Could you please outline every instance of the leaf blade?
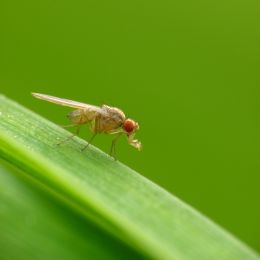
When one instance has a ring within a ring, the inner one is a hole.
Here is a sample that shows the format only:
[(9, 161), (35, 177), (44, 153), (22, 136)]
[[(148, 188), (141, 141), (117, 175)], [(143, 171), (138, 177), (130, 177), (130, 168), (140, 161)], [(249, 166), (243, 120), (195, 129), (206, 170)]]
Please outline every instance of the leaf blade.
[[(83, 140), (76, 138), (76, 143), (71, 142), (59, 148), (55, 144), (59, 138), (66, 138), (67, 132), (48, 121), (4, 97), (0, 97), (0, 103), (1, 118), (0, 129), (1, 155), (26, 171), (32, 176), (45, 185), (54, 190), (71, 202), (87, 218), (91, 217), (98, 224), (137, 250), (155, 259), (246, 259), (258, 259), (257, 254), (242, 243), (190, 207), (156, 185), (120, 163), (112, 160), (108, 156), (92, 146), (86, 153), (81, 153), (78, 146), (86, 144)], [(92, 217), (89, 211), (93, 211)]]
[(63, 259), (67, 260), (72, 259), (128, 259), (144, 259), (143, 256), (132, 250), (124, 245), (119, 241), (112, 238), (109, 234), (105, 233), (92, 223), (88, 221), (80, 215), (72, 211), (53, 197), (51, 193), (45, 191), (45, 188), (37, 183), (25, 173), (16, 169), (0, 159), (0, 202), (1, 200), (0, 213), (1, 218), (0, 225), (0, 259), (4, 260), (11, 259)]

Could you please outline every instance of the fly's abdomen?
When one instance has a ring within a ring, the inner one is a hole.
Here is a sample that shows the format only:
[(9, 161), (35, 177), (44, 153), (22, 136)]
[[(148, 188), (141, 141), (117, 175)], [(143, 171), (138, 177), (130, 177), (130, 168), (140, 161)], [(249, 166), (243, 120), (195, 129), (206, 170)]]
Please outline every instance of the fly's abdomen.
[(72, 123), (77, 124), (84, 124), (89, 122), (90, 121), (88, 117), (87, 118), (84, 112), (84, 110), (75, 110), (71, 112), (67, 115), (69, 119), (70, 119)]
[(70, 119), (72, 123), (77, 124), (85, 124), (90, 122), (94, 120), (97, 114), (95, 111), (93, 111), (86, 109), (78, 109), (73, 111), (68, 114), (68, 118)]

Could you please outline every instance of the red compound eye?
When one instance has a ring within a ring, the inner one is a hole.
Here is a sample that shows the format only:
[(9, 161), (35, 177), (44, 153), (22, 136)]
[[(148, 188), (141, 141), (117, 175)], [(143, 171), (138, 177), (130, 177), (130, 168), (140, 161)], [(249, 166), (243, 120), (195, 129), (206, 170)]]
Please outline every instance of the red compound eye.
[(123, 125), (124, 130), (128, 133), (130, 133), (136, 128), (136, 124), (133, 120), (129, 119), (125, 120), (125, 121)]

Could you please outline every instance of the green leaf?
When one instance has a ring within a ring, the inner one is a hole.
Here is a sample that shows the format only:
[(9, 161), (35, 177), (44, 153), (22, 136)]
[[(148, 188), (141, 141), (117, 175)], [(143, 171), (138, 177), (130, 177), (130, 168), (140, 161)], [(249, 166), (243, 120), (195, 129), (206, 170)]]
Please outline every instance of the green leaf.
[(139, 254), (130, 249), (101, 230), (85, 218), (66, 207), (51, 195), (42, 187), (22, 172), (12, 167), (2, 160), (0, 160), (0, 215), (1, 219), (0, 224), (0, 260), (20, 259), (61, 259), (65, 260), (74, 259), (105, 259), (137, 259), (141, 258)]
[[(9, 243), (6, 237), (10, 229), (16, 237), (16, 227), (20, 214), (24, 214), (29, 204), (31, 217), (35, 212), (35, 217), (42, 229), (32, 232), (30, 224), (23, 226), (23, 242), (19, 242), (20, 248), (29, 250), (30, 241), (35, 239), (32, 249), (41, 251), (43, 244), (37, 238), (41, 232), (46, 232), (53, 242), (46, 245), (46, 250), (55, 246), (66, 255), (67, 244), (63, 243), (62, 232), (71, 237), (71, 245), (75, 245), (79, 241), (92, 241), (95, 247), (94, 251), (105, 250), (110, 253), (113, 259), (113, 251), (110, 247), (117, 247), (127, 255), (150, 258), (155, 259), (259, 259), (258, 255), (251, 249), (192, 208), (147, 179), (92, 146), (84, 153), (79, 150), (87, 143), (78, 137), (60, 147), (55, 144), (69, 136), (68, 132), (43, 118), (0, 95), (0, 156), (24, 172), (24, 179), (31, 179), (30, 188), (39, 195), (33, 197), (33, 206), (31, 206), (31, 198), (29, 188), (24, 188), (28, 181), (21, 179), (13, 181), (13, 176), (6, 177), (7, 173), (13, 175), (12, 171), (4, 171), (4, 176), (7, 180), (5, 184), (6, 190), (15, 191), (13, 196), (4, 196), (5, 192), (0, 193), (1, 199), (6, 200), (6, 208), (9, 204), (17, 203), (10, 211), (10, 221), (6, 215), (1, 221), (0, 246), (8, 248), (3, 258), (7, 258), (9, 250), (13, 255), (16, 243)], [(92, 226), (91, 234), (98, 234), (99, 239), (89, 239), (87, 232), (77, 233), (87, 226), (91, 227), (91, 223), (95, 223), (97, 232)], [(86, 255), (79, 247), (69, 253), (82, 258)], [(77, 228), (66, 228), (66, 221), (77, 222)], [(53, 221), (61, 223), (60, 229), (56, 230), (54, 226), (49, 223)], [(63, 210), (58, 210), (52, 205), (46, 211), (46, 203), (53, 204), (54, 200), (57, 207)], [(111, 236), (111, 244), (107, 243), (104, 248), (102, 241), (108, 241), (107, 236)], [(43, 217), (38, 213), (43, 210)], [(116, 258), (122, 259), (119, 253)]]

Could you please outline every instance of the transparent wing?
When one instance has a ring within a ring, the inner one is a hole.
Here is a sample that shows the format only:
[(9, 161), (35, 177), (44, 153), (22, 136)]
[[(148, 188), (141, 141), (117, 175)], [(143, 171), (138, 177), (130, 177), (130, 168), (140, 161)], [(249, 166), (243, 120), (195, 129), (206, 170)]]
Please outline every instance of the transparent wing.
[(96, 106), (83, 103), (66, 99), (56, 97), (48, 95), (37, 93), (32, 93), (33, 96), (39, 99), (45, 100), (49, 102), (64, 106), (80, 109), (86, 109), (90, 111), (92, 111), (102, 114), (106, 113), (101, 108)]

